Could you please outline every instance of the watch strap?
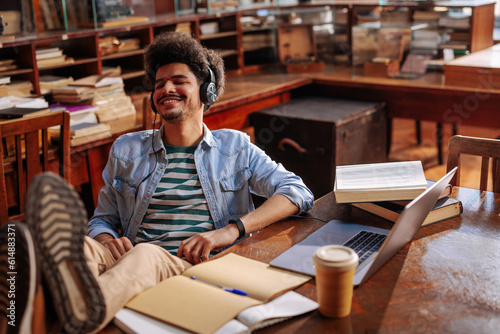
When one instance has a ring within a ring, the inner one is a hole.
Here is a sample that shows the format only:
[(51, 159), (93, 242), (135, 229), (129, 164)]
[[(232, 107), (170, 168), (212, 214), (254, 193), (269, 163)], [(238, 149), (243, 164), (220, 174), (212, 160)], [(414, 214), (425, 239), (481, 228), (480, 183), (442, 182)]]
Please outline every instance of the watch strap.
[(228, 224), (234, 224), (237, 226), (239, 233), (238, 239), (244, 237), (246, 233), (245, 228), (242, 221), (239, 218), (234, 220), (229, 220)]

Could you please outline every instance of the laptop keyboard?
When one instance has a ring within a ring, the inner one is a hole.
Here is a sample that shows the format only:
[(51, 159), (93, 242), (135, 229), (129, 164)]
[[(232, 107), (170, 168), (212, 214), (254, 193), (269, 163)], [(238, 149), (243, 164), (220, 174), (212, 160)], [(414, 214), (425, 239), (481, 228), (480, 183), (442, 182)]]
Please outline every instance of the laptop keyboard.
[(386, 235), (381, 234), (373, 232), (365, 231), (360, 231), (354, 236), (343, 244), (343, 245), (351, 248), (358, 254), (359, 258), (359, 263), (356, 272), (362, 269), (368, 262), (366, 261), (374, 257), (380, 248), (386, 237)]

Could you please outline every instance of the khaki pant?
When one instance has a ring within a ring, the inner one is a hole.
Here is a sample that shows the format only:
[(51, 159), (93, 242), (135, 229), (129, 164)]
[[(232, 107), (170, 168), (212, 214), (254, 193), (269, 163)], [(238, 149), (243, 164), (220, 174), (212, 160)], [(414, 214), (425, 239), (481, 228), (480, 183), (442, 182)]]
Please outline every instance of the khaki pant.
[(106, 306), (106, 316), (104, 322), (96, 332), (100, 330), (108, 324), (119, 310), (133, 297), (169, 277), (183, 273), (191, 264), (171, 254), (163, 248), (156, 245), (148, 244), (139, 244), (129, 251), (118, 260), (115, 260), (110, 251), (100, 243), (91, 238), (86, 236), (84, 246), (84, 253), (89, 267), (97, 281), (102, 291)]

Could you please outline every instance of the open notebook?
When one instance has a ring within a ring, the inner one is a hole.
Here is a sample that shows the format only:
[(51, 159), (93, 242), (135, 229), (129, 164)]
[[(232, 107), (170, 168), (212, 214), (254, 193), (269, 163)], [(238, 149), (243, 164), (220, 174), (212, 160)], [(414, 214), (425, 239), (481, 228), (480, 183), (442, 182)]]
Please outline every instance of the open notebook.
[[(293, 317), (307, 313), (317, 309), (318, 303), (299, 294), (293, 291), (288, 292), (276, 298), (265, 304), (259, 305), (246, 309), (239, 313), (235, 319), (229, 321), (225, 325), (215, 332), (215, 334), (224, 334), (249, 333), (260, 328), (266, 327)], [(188, 334), (189, 332), (179, 328), (157, 320), (129, 309), (125, 308), (117, 313), (114, 320), (115, 325), (126, 333), (149, 334)]]

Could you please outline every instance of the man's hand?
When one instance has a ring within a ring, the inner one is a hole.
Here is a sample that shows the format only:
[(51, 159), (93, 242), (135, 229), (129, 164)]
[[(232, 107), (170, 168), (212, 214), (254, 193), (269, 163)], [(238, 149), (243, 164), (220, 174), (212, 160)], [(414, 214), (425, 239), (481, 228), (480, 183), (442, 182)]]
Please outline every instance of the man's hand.
[(127, 252), (133, 248), (133, 246), (129, 238), (123, 237), (116, 239), (112, 235), (105, 233), (97, 235), (94, 239), (102, 244), (111, 251), (113, 257), (117, 260), (123, 255)]
[(177, 253), (177, 257), (182, 257), (184, 254), (185, 260), (193, 264), (197, 264), (208, 259), (211, 251), (220, 249), (233, 243), (237, 238), (239, 234), (238, 227), (234, 224), (230, 224), (223, 228), (203, 233), (197, 234), (181, 242), (180, 246)]

